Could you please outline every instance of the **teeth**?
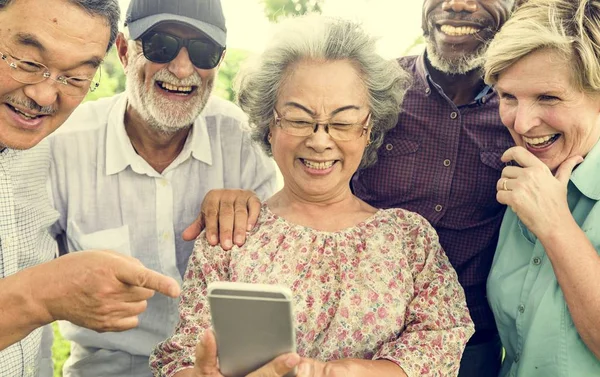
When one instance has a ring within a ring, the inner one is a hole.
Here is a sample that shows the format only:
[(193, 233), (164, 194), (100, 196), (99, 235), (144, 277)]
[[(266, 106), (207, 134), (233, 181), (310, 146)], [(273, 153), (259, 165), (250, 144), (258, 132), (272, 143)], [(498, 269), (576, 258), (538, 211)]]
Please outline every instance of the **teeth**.
[(449, 25), (443, 25), (439, 28), (443, 33), (452, 36), (456, 36), (471, 35), (475, 34), (481, 30), (479, 29), (468, 26), (456, 27)]
[(34, 119), (38, 117), (39, 116), (33, 115), (32, 115), (25, 113), (22, 111), (16, 108), (14, 108), (16, 112), (23, 116), (25, 118), (30, 119)]
[(543, 144), (547, 142), (555, 136), (557, 135), (555, 133), (554, 135), (550, 135), (542, 137), (531, 138), (525, 137), (523, 135), (523, 140), (527, 143), (534, 146), (537, 145)]
[(167, 90), (177, 92), (181, 92), (188, 93), (192, 91), (192, 87), (190, 86), (178, 86), (163, 82), (159, 83), (161, 87)]
[(306, 166), (312, 169), (315, 169), (322, 170), (330, 168), (335, 162), (336, 161), (321, 162), (311, 161), (304, 159), (303, 161)]

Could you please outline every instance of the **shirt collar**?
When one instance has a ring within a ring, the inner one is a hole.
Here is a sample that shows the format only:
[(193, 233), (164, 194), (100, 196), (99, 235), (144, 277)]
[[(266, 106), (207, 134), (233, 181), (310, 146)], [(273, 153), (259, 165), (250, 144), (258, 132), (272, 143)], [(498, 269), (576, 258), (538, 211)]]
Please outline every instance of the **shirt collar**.
[[(443, 89), (433, 80), (427, 68), (426, 61), (427, 57), (427, 53), (426, 49), (417, 57), (416, 66), (416, 71), (419, 77), (426, 86), (431, 90), (435, 90), (443, 94)], [(489, 85), (485, 85), (483, 88), (475, 98), (470, 105), (478, 104), (487, 102), (488, 98), (495, 93), (493, 87)]]
[[(108, 119), (106, 147), (106, 175), (116, 174), (131, 166), (132, 170), (139, 174), (146, 174), (152, 176), (157, 175), (145, 160), (136, 153), (126, 132), (124, 122), (124, 118), (127, 106), (127, 97), (125, 93), (122, 93), (117, 101), (110, 111)], [(205, 117), (200, 115), (195, 121), (189, 134), (182, 150), (179, 155), (171, 164), (163, 174), (187, 160), (190, 156), (209, 165), (212, 165), (212, 154), (210, 140), (208, 133)]]
[(600, 181), (596, 178), (599, 170), (600, 172), (600, 141), (598, 141), (588, 154), (583, 161), (573, 172), (570, 179), (581, 193), (591, 199), (596, 201), (600, 200)]

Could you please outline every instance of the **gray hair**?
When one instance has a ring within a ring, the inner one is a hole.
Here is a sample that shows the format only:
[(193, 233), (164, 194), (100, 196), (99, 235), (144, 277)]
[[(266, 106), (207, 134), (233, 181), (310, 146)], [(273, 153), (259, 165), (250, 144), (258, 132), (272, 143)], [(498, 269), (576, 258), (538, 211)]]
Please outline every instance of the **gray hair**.
[[(107, 48), (107, 53), (114, 43), (118, 32), (118, 24), (120, 16), (120, 10), (118, 0), (66, 0), (80, 7), (86, 11), (92, 16), (98, 16), (105, 18), (110, 28), (110, 39)], [(17, 0), (0, 0), (0, 11), (15, 2)]]
[(582, 91), (590, 93), (600, 93), (600, 20), (600, 0), (528, 0), (521, 5), (497, 35), (488, 50), (485, 66), (485, 81), (489, 84), (495, 84), (500, 74), (523, 57), (535, 51), (548, 48), (557, 52), (571, 67), (572, 76), (574, 85)]
[(385, 133), (396, 125), (402, 101), (410, 83), (409, 75), (402, 69), (396, 61), (386, 60), (376, 53), (376, 39), (368, 35), (357, 22), (326, 17), (315, 14), (288, 19), (280, 22), (264, 52), (255, 59), (247, 61), (236, 78), (235, 84), (239, 105), (248, 115), (253, 134), (253, 139), (261, 145), (268, 155), (272, 155), (271, 146), (268, 140), (269, 128), (273, 121), (273, 112), (281, 86), (289, 73), (287, 68), (298, 62), (304, 60), (348, 60), (355, 66), (367, 90), (369, 106), (371, 113), (371, 143), (366, 148), (359, 168), (364, 168), (376, 162), (378, 147), (382, 144)]

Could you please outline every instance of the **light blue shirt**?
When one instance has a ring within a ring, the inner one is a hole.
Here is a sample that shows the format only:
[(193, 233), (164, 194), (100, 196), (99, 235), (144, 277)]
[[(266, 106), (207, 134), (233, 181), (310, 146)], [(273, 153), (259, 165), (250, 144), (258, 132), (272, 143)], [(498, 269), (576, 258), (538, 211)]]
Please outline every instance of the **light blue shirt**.
[[(577, 332), (552, 266), (541, 243), (521, 222), (513, 211), (509, 208), (504, 216), (498, 245), (487, 285), (488, 299), (494, 314), (506, 355), (500, 377), (585, 377), (600, 376), (600, 362), (586, 346)], [(596, 249), (600, 250), (600, 158), (600, 143), (598, 143), (572, 174), (568, 187), (568, 204), (574, 218)]]
[[(91, 249), (109, 249), (137, 258), (147, 267), (174, 278), (181, 283), (194, 243), (181, 240), (181, 233), (197, 216), (204, 196), (210, 189), (239, 188), (254, 190), (263, 201), (275, 192), (277, 184), (275, 163), (250, 139), (245, 116), (236, 105), (213, 96), (193, 125), (181, 153), (161, 174), (157, 172), (135, 152), (125, 130), (124, 117), (127, 104), (126, 96), (122, 94), (113, 97), (83, 104), (72, 115), (59, 133), (50, 139), (52, 156), (51, 171), (51, 191), (55, 207), (61, 215), (52, 231), (57, 235), (62, 253)], [(149, 302), (137, 328), (121, 333), (98, 333), (67, 323), (61, 323), (61, 331), (66, 338), (75, 343), (65, 369), (66, 376), (151, 376), (147, 359), (155, 345), (172, 334), (178, 320), (178, 301), (157, 293)]]

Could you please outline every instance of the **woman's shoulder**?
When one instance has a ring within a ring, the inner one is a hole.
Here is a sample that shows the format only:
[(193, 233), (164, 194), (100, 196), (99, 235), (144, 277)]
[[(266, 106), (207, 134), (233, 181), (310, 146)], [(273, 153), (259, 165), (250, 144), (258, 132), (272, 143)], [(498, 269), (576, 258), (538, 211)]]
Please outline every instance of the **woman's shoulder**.
[(424, 217), (419, 214), (415, 212), (400, 208), (391, 208), (387, 209), (383, 209), (379, 210), (378, 215), (379, 219), (384, 220), (390, 223), (395, 225), (399, 225), (405, 227), (410, 227), (429, 228), (433, 229), (431, 225)]

